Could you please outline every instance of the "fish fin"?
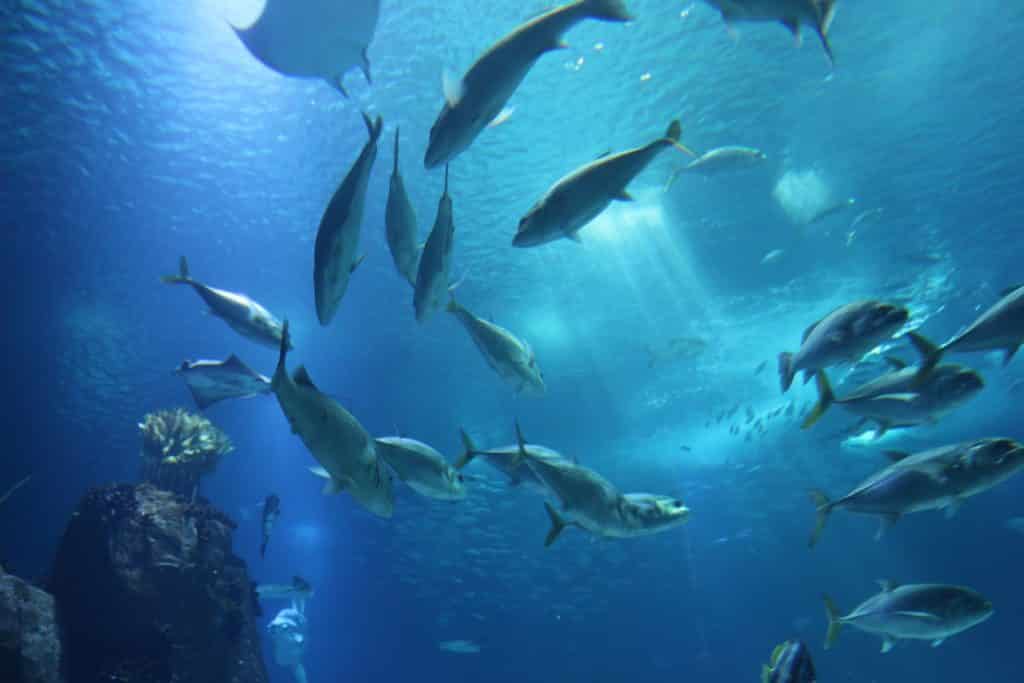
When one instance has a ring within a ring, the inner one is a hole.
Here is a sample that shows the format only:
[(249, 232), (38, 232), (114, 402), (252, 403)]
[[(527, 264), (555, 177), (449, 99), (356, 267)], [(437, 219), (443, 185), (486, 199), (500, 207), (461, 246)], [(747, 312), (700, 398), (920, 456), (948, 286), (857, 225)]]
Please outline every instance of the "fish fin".
[(548, 547), (553, 544), (567, 524), (555, 509), (549, 502), (545, 502), (544, 506), (551, 522), (551, 527), (545, 539), (544, 546)]
[(399, 153), (400, 131), (400, 126), (396, 126), (395, 134), (394, 149), (393, 175), (397, 176), (399, 173)]
[(611, 150), (609, 149), (597, 155), (594, 160), (599, 160), (608, 156), (611, 154)]
[(908, 365), (906, 362), (899, 358), (892, 356), (885, 356), (884, 361), (891, 367), (895, 370), (900, 370), (905, 369)]
[(826, 524), (834, 505), (827, 495), (823, 492), (819, 490), (811, 490), (810, 494), (812, 502), (815, 504), (817, 512), (816, 524), (809, 540), (808, 546), (812, 548), (816, 545)]
[(893, 581), (886, 579), (879, 579), (875, 581), (880, 587), (883, 592), (891, 592), (897, 586)]
[(915, 349), (922, 357), (922, 361), (914, 378), (915, 384), (919, 384), (929, 376), (941, 360), (944, 350), (943, 348), (935, 344), (925, 337), (915, 331), (911, 331), (906, 335)]
[(883, 453), (890, 461), (894, 462), (899, 462), (907, 458), (912, 454), (904, 451), (892, 450), (888, 450), (883, 452)]
[(344, 74), (340, 74), (328, 80), (328, 83), (336, 89), (344, 98), (349, 99), (350, 95), (345, 87), (343, 82)]
[(789, 641), (784, 641), (786, 642), (781, 643), (775, 647), (770, 658), (770, 665), (774, 668), (777, 664), (782, 654), (791, 644)]
[(286, 318), (283, 322), (281, 342), (279, 349), (279, 357), (277, 366), (273, 377), (271, 381), (271, 389), (276, 391), (279, 387), (282, 381), (286, 381), (288, 376), (286, 366), (286, 359), (288, 351), (290, 347), (289, 322)]
[(916, 399), (920, 394), (909, 392), (900, 392), (902, 393), (880, 394), (874, 397), (873, 400), (887, 400), (896, 401), (904, 403), (910, 402)]
[(827, 650), (831, 648), (839, 636), (842, 626), (840, 612), (830, 597), (826, 594), (823, 599), (828, 620), (828, 625), (824, 647)]
[(796, 45), (801, 46), (802, 42), (799, 19), (793, 18), (784, 18), (779, 21), (793, 34)]
[(498, 114), (487, 126), (487, 128), (494, 128), (501, 125), (510, 119), (516, 108), (512, 106), (506, 106)]
[(816, 374), (819, 399), (815, 406), (805, 419), (802, 425), (802, 429), (808, 429), (818, 422), (835, 400), (828, 378), (824, 371), (818, 371)]
[(162, 282), (170, 284), (186, 284), (192, 282), (190, 275), (188, 264), (186, 257), (184, 255), (179, 258), (179, 273), (176, 275), (166, 275), (161, 277)]
[(821, 323), (821, 319), (819, 319), (806, 328), (802, 336), (801, 340), (801, 344), (805, 343), (810, 336), (813, 332), (816, 327)]
[(454, 107), (460, 102), (464, 95), (464, 82), (456, 77), (450, 70), (445, 69), (442, 74), (442, 88), (445, 100), (449, 107)]
[(616, 200), (630, 202), (635, 201), (634, 197), (629, 194), (627, 190), (621, 190), (615, 197)]
[(629, 12), (623, 0), (583, 0), (583, 9), (587, 16), (599, 20), (617, 22), (625, 22), (632, 21), (633, 17)]
[(1020, 348), (1020, 344), (1019, 344), (1006, 348), (1003, 363), (1004, 366), (1008, 365), (1014, 356)]
[(880, 523), (875, 535), (875, 539), (876, 541), (880, 540), (886, 531), (898, 522), (901, 516), (900, 513), (888, 513), (880, 516)]
[(579, 231), (570, 232), (565, 234), (566, 238), (578, 244), (582, 244), (582, 240), (579, 235)]
[(459, 429), (460, 436), (463, 446), (463, 454), (458, 458), (454, 464), (455, 469), (463, 469), (475, 456), (479, 452), (471, 438), (464, 429)]
[(808, 368), (803, 371), (803, 384), (806, 385), (814, 378), (814, 372)]
[(936, 615), (928, 612), (904, 610), (902, 611), (895, 611), (894, 614), (921, 619), (935, 620), (936, 621), (941, 618)]
[(372, 85), (373, 83), (371, 72), (371, 65), (369, 60), (367, 47), (363, 47), (361, 54), (361, 60), (360, 67), (368, 84)]
[(828, 37), (828, 33), (835, 14), (836, 8), (834, 1), (830, 1), (827, 6), (815, 28), (817, 34), (820, 40), (831, 65), (834, 66), (834, 54)]
[(679, 141), (681, 136), (681, 125), (679, 120), (673, 120), (669, 125), (665, 133), (664, 141), (680, 151), (694, 158), (698, 157), (698, 155)]
[(890, 652), (893, 648), (894, 644), (893, 640), (889, 638), (884, 638), (882, 644), (881, 649), (881, 653), (886, 653)]
[(778, 371), (782, 393), (786, 393), (790, 387), (795, 376), (795, 371), (793, 368), (793, 354), (788, 352), (779, 353), (778, 360)]
[(871, 440), (877, 440), (881, 438), (889, 429), (892, 426), (890, 422), (883, 420), (879, 420), (876, 422), (875, 433)]
[(962, 505), (962, 498), (953, 498), (946, 506), (944, 510), (946, 520), (947, 519), (951, 519), (956, 515)]
[(515, 429), (518, 451), (516, 457), (513, 462), (513, 467), (518, 467), (522, 460), (528, 457), (528, 454), (526, 448), (526, 441), (518, 421), (517, 419), (515, 422)]
[(946, 639), (942, 638), (941, 638), (934, 640), (930, 643), (932, 648), (936, 648), (940, 646), (944, 641)]
[(319, 391), (312, 381), (305, 367), (301, 366), (293, 373), (293, 379), (294, 383)]
[(362, 264), (366, 257), (365, 253), (357, 257), (350, 267), (350, 273), (354, 273), (357, 268)]
[(311, 466), (307, 468), (310, 473), (320, 478), (326, 479), (330, 479), (331, 475), (327, 471), (326, 469), (321, 466)]
[(663, 187), (663, 192), (667, 192), (675, 182), (682, 173), (686, 171), (686, 167), (684, 166), (677, 169), (670, 174), (668, 178)]
[(1005, 289), (1000, 292), (1000, 298), (1006, 297), (1015, 292), (1022, 287), (1024, 287), (1024, 284), (1016, 284)]
[(332, 477), (325, 482), (322, 490), (322, 494), (327, 496), (339, 494), (345, 487), (343, 482)]
[(233, 353), (229, 355), (229, 357), (223, 361), (223, 366), (229, 366), (237, 368), (243, 368), (248, 369), (238, 356)]
[(775, 670), (766, 664), (762, 666), (761, 683), (770, 683), (771, 677)]

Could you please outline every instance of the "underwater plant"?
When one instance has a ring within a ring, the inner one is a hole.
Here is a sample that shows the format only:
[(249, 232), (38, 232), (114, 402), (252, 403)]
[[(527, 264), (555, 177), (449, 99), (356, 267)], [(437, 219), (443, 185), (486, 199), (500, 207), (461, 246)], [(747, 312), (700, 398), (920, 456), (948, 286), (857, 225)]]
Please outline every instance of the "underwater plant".
[(201, 476), (214, 472), (222, 456), (232, 451), (233, 446), (228, 436), (204, 416), (178, 408), (171, 410), (163, 410), (147, 414), (138, 426), (142, 435), (142, 449), (140, 454), (143, 461), (142, 479), (166, 490), (196, 499)]

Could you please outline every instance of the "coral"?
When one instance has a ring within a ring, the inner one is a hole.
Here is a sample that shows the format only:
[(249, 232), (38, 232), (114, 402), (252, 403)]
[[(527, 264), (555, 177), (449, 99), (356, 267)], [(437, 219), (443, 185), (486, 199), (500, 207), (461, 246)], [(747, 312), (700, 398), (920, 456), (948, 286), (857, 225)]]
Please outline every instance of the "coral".
[(179, 408), (172, 410), (164, 410), (147, 414), (138, 426), (142, 435), (143, 479), (171, 491), (195, 497), (200, 477), (214, 471), (222, 456), (234, 450), (230, 439), (219, 429), (203, 416)]

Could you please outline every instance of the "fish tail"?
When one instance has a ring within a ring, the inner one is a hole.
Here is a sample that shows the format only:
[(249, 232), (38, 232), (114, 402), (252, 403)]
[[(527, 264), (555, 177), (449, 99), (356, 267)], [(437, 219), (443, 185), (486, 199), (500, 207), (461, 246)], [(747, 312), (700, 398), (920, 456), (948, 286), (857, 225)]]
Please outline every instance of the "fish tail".
[(697, 156), (694, 152), (684, 145), (679, 142), (681, 135), (681, 125), (678, 119), (674, 119), (669, 125), (663, 138), (664, 143), (672, 146), (686, 154), (693, 157)]
[(162, 282), (170, 284), (186, 284), (191, 282), (190, 274), (186, 256), (181, 256), (179, 260), (179, 273), (176, 275), (166, 275), (161, 277)]
[(393, 174), (397, 176), (399, 173), (399, 147), (400, 127), (396, 127), (395, 135), (394, 148), (394, 157)]
[(816, 26), (816, 30), (831, 64), (834, 66), (834, 57), (828, 36), (829, 31), (836, 12), (836, 4), (835, 0), (824, 0), (820, 18)]
[(808, 429), (814, 425), (823, 416), (835, 399), (831, 386), (824, 371), (818, 371), (816, 375), (819, 400), (813, 409), (805, 419), (802, 425), (802, 429)]
[(271, 383), (272, 390), (276, 390), (285, 377), (287, 379), (286, 359), (288, 350), (290, 347), (289, 322), (287, 319), (283, 321), (281, 340), (278, 363)]
[(378, 139), (381, 133), (383, 123), (380, 114), (375, 119), (371, 119), (367, 112), (362, 112), (363, 119), (368, 131), (370, 142), (373, 143)]
[(622, 0), (582, 0), (581, 6), (586, 15), (592, 18), (605, 21), (622, 22), (633, 21), (633, 17), (629, 12), (625, 4)]
[(551, 522), (551, 527), (545, 539), (544, 546), (548, 547), (553, 544), (567, 524), (549, 502), (545, 502), (544, 505)]
[(523, 459), (527, 457), (526, 441), (517, 418), (515, 422), (515, 429), (518, 451), (514, 462), (514, 466), (518, 466)]
[(829, 596), (826, 594), (823, 599), (828, 620), (828, 625), (824, 647), (826, 650), (830, 649), (837, 639), (840, 633), (842, 627), (842, 623), (839, 610)]
[(788, 352), (779, 353), (778, 360), (778, 370), (780, 378), (780, 383), (783, 394), (789, 389), (795, 376), (795, 371), (793, 368), (793, 354)]
[(823, 492), (817, 489), (810, 491), (810, 496), (812, 501), (816, 507), (817, 515), (815, 527), (809, 540), (808, 546), (812, 548), (816, 545), (826, 524), (834, 505), (827, 495)]
[[(455, 286), (453, 286), (448, 288), (449, 299), (445, 310), (450, 313), (457, 313), (462, 309), (456, 298), (454, 292)], [(461, 284), (461, 280), (460, 283), (456, 284)]]
[(922, 357), (922, 361), (918, 370), (914, 378), (916, 384), (926, 379), (940, 362), (944, 351), (944, 349), (915, 331), (907, 333), (907, 337), (916, 350)]
[(468, 465), (479, 451), (469, 435), (464, 429), (460, 429), (460, 437), (463, 444), (463, 452), (453, 465), (456, 470), (461, 469)]

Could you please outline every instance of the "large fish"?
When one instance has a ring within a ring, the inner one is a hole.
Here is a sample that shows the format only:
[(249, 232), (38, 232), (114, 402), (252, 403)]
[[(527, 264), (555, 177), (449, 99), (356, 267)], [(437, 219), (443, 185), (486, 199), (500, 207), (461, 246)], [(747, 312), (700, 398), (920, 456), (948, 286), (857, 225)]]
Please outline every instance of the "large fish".
[(986, 491), (1009, 478), (1024, 468), (1024, 447), (1013, 439), (989, 438), (931, 449), (912, 455), (896, 452), (888, 454), (896, 462), (874, 474), (838, 500), (832, 501), (821, 491), (812, 491), (812, 498), (817, 508), (817, 523), (808, 545), (815, 545), (832, 511), (842, 509), (861, 514), (877, 515), (882, 519), (878, 535), (906, 514), (923, 511), (943, 509), (951, 517), (967, 498)]
[(1024, 341), (1024, 284), (1005, 290), (999, 301), (989, 308), (964, 330), (942, 345), (936, 346), (922, 337), (918, 337), (922, 343), (930, 348), (929, 356), (922, 368), (922, 373), (930, 372), (938, 363), (945, 351), (971, 352), (1004, 350), (1004, 365), (1009, 363)]
[(906, 308), (892, 304), (871, 300), (850, 303), (841, 306), (807, 328), (803, 335), (800, 349), (795, 354), (786, 352), (779, 354), (778, 365), (781, 385), (783, 393), (789, 389), (796, 373), (802, 370), (807, 381), (819, 370), (843, 363), (853, 363), (861, 359), (866, 353), (898, 331), (908, 320), (909, 314)]
[[(288, 375), (286, 367), (287, 347), (282, 343), (278, 365), (272, 379), (272, 388), (291, 427), (314, 457), (329, 474), (329, 479), (324, 488), (325, 495), (346, 491), (362, 506), (377, 516), (388, 518), (393, 514), (393, 496), (390, 477), (377, 456), (373, 440), (356, 418), (336, 401), (319, 391), (313, 383), (304, 367), (297, 369), (293, 378)], [(287, 321), (283, 331), (287, 339)]]
[[(486, 449), (479, 449), (465, 430), (460, 430), (464, 451), (454, 467), (461, 469), (478, 457), (504, 476), (509, 486), (526, 485), (543, 493), (547, 492), (546, 487), (529, 466), (525, 459), (517, 457), (520, 451), (520, 444), (515, 444)], [(565, 460), (575, 464), (577, 459), (567, 457), (554, 450), (542, 445), (525, 443), (523, 447), (531, 458), (555, 460)]]
[(307, 676), (304, 666), (303, 660), (307, 645), (307, 621), (302, 611), (294, 607), (281, 610), (267, 626), (267, 630), (272, 643), (275, 663), (290, 670), (296, 683), (307, 683)]
[(260, 553), (261, 557), (265, 557), (265, 553), (274, 527), (280, 516), (280, 500), (278, 496), (274, 494), (269, 494), (265, 500), (262, 512), (262, 518), (261, 522), (262, 532), (262, 539), (260, 549)]
[(631, 17), (622, 0), (579, 0), (558, 7), (521, 25), (492, 46), (476, 60), (459, 83), (445, 82), (445, 103), (431, 129), (424, 162), (428, 169), (448, 163), (469, 147), (482, 130), (498, 117), (507, 102), (537, 60), (547, 52), (564, 48), (561, 35), (586, 18), (619, 22), (629, 21)]
[(513, 335), (510, 331), (491, 322), (481, 319), (464, 307), (451, 295), (447, 308), (461, 323), (488, 364), (502, 379), (516, 387), (516, 391), (540, 396), (545, 393), (544, 379), (532, 349), (528, 343)]
[(776, 647), (773, 651), (769, 664), (762, 666), (761, 683), (816, 683), (817, 679), (813, 662), (808, 648), (802, 641), (793, 642), (787, 641)]
[(279, 319), (274, 316), (265, 308), (245, 295), (211, 287), (191, 278), (186, 257), (182, 256), (179, 263), (179, 274), (161, 277), (162, 281), (169, 284), (189, 284), (209, 307), (211, 313), (225, 321), (230, 327), (243, 336), (266, 346), (279, 348), (282, 338), (282, 325)]
[(268, 67), (286, 76), (323, 79), (347, 96), (343, 83), (344, 74), (353, 67), (360, 67), (369, 83), (371, 79), (367, 49), (374, 36), (380, 13), (380, 0), (267, 0), (261, 15), (248, 29), (232, 28), (252, 55)]
[(362, 256), (357, 255), (368, 182), (371, 170), (377, 154), (377, 141), (382, 131), (382, 120), (379, 115), (374, 122), (364, 112), (363, 117), (370, 137), (356, 161), (333, 196), (322, 217), (316, 237), (314, 261), (314, 290), (317, 315), (321, 325), (327, 325), (334, 316), (347, 288), (351, 274), (362, 261)]
[(625, 188), (660, 152), (669, 147), (679, 147), (688, 153), (678, 142), (681, 130), (679, 121), (672, 121), (664, 136), (645, 145), (612, 155), (605, 155), (575, 170), (556, 182), (519, 222), (513, 245), (519, 247), (537, 246), (562, 238), (580, 241), (578, 232), (608, 207), (614, 200), (633, 201)]
[[(824, 371), (820, 370), (816, 373), (819, 398), (818, 403), (805, 419), (802, 426), (806, 429), (814, 425), (834, 402), (850, 412), (876, 424), (876, 438), (881, 436), (889, 429), (895, 427), (909, 427), (928, 423), (932, 424), (976, 395), (984, 386), (984, 381), (978, 373), (966, 367), (950, 364), (938, 366), (923, 378), (916, 366), (907, 366), (896, 359), (889, 359), (895, 369), (861, 386), (845, 397), (836, 398)], [(918, 346), (919, 353), (925, 354), (926, 350)]]
[(790, 30), (799, 41), (800, 35), (800, 27), (803, 23), (813, 28), (819, 37), (830, 62), (834, 61), (833, 53), (828, 37), (828, 32), (835, 13), (836, 0), (705, 0), (708, 4), (717, 9), (728, 24), (742, 21), (751, 22), (779, 22)]
[(453, 205), (448, 190), (448, 168), (446, 164), (443, 194), (439, 201), (435, 222), (422, 251), (415, 281), (414, 302), (415, 317), (418, 322), (424, 322), (429, 315), (445, 307), (449, 291), (449, 275), (454, 243)]
[(233, 354), (223, 361), (204, 360), (184, 361), (175, 372), (183, 378), (198, 407), (203, 410), (222, 400), (237, 398), (247, 398), (272, 392), (269, 378), (252, 370)]
[(394, 163), (387, 200), (385, 214), (386, 238), (396, 269), (411, 285), (415, 287), (419, 256), (419, 247), (417, 243), (417, 234), (416, 217), (399, 169), (399, 131), (396, 127), (394, 151)]
[(896, 639), (913, 639), (931, 641), (932, 647), (937, 647), (946, 639), (978, 624), (989, 618), (993, 612), (993, 604), (973, 589), (960, 586), (936, 584), (912, 584), (896, 586), (887, 581), (879, 581), (882, 591), (863, 602), (848, 615), (843, 617), (830, 598), (825, 595), (825, 605), (829, 623), (825, 646), (828, 650), (835, 642), (843, 625), (849, 624), (863, 631), (881, 636), (883, 640), (881, 652), (890, 652)]
[(380, 437), (375, 440), (377, 453), (395, 472), (398, 478), (419, 494), (431, 498), (442, 500), (462, 500), (466, 494), (463, 475), (445, 460), (442, 454), (427, 444), (413, 439), (401, 437)]

